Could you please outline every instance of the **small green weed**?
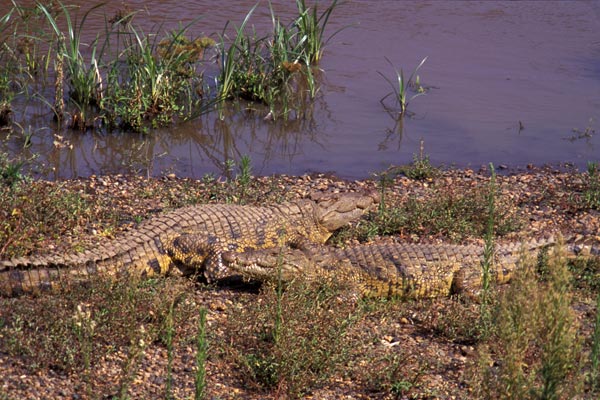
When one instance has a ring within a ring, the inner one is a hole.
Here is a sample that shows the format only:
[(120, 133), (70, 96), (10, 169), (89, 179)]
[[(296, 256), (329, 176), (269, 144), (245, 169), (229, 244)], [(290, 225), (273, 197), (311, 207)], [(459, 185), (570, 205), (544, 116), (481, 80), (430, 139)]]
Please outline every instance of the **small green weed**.
[(20, 181), (24, 180), (24, 175), (20, 172), (25, 162), (21, 161), (9, 160), (8, 155), (4, 154), (0, 154), (0, 186), (6, 186), (12, 188)]
[(240, 191), (239, 196), (240, 202), (244, 200), (248, 191), (252, 176), (252, 169), (251, 160), (249, 156), (245, 155), (240, 159), (239, 168), (239, 173), (236, 178), (236, 183), (238, 186)]
[(206, 363), (208, 355), (208, 347), (206, 329), (206, 319), (207, 311), (205, 308), (201, 308), (199, 312), (198, 331), (196, 338), (196, 363), (195, 386), (195, 400), (200, 400), (205, 398), (206, 393)]
[(596, 300), (596, 312), (595, 319), (594, 328), (592, 336), (592, 347), (590, 355), (590, 362), (589, 385), (592, 392), (598, 392), (600, 389), (600, 293), (599, 293)]
[(600, 210), (600, 163), (596, 162), (588, 162), (587, 167), (587, 175), (584, 182), (585, 187), (582, 195), (582, 199), (584, 206), (591, 209)]
[(573, 284), (576, 289), (593, 297), (598, 293), (600, 293), (600, 259), (596, 258), (591, 258), (589, 259), (578, 259), (572, 260), (569, 264), (570, 270), (573, 277)]
[(392, 384), (391, 387), (390, 391), (391, 393), (399, 398), (404, 395), (413, 387), (413, 383), (412, 382), (401, 380), (403, 381), (398, 381)]
[(410, 165), (402, 167), (397, 168), (398, 171), (402, 173), (406, 176), (411, 179), (418, 180), (428, 180), (433, 178), (439, 174), (439, 170), (431, 165), (430, 161), (429, 156), (424, 153), (424, 141), (421, 139), (419, 155), (415, 154), (413, 156), (413, 161)]
[(164, 339), (167, 351), (167, 367), (166, 376), (165, 395), (165, 399), (169, 400), (172, 399), (173, 371), (173, 359), (174, 355), (173, 344), (175, 330), (174, 323), (174, 310), (175, 302), (171, 300), (169, 307), (166, 317), (165, 324)]

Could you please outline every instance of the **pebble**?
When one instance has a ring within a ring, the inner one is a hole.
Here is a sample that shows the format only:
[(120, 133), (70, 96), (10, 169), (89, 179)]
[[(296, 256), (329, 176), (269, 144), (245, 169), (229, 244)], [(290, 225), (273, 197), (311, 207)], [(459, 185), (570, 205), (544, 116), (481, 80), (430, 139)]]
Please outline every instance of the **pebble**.
[[(409, 377), (411, 368), (426, 366), (418, 383), (420, 387), (433, 393), (453, 392), (443, 398), (461, 398), (453, 388), (461, 381), (457, 375), (477, 356), (477, 348), (465, 345), (457, 346), (427, 330), (427, 324), (423, 309), (374, 318), (364, 329), (373, 338), (366, 347), (389, 357), (401, 354)], [(584, 182), (585, 175), (566, 174), (552, 170), (541, 170), (529, 165), (527, 173), (516, 174), (504, 165), (498, 165), (503, 172), (497, 176), (497, 183), (502, 195), (518, 206), (518, 210), (525, 218), (522, 235), (545, 231), (549, 228), (568, 228), (588, 233), (600, 231), (598, 211), (586, 212), (571, 207), (569, 199)], [(149, 179), (125, 176), (93, 176), (86, 180), (66, 181), (65, 187), (87, 194), (92, 202), (107, 205), (117, 214), (122, 212), (129, 216), (147, 214), (149, 209), (161, 210), (179, 206), (179, 200), (193, 190), (201, 201), (220, 201), (220, 198), (201, 197), (209, 190), (226, 187), (224, 183), (208, 187), (193, 179), (183, 180), (170, 173), (165, 179)], [(2, 375), (1, 392), (14, 393), (14, 398), (82, 398), (76, 388), (83, 388), (80, 372), (58, 376), (49, 369), (39, 368), (37, 373), (31, 373), (24, 361), (0, 352), (0, 368)], [(452, 190), (458, 193), (483, 187), (489, 183), (489, 173), (484, 165), (482, 174), (472, 170), (442, 172), (440, 177), (428, 182), (419, 182), (400, 176), (388, 185), (390, 195), (398, 199), (417, 198), (421, 200), (432, 198), (440, 190)], [(379, 182), (370, 180), (348, 182), (323, 175), (296, 177), (256, 178), (282, 198), (305, 196), (313, 190), (330, 190), (335, 191), (379, 189)], [(224, 291), (210, 292), (199, 290), (193, 294), (195, 302), (209, 308), (208, 324), (216, 350), (226, 347), (221, 341), (227, 317), (240, 312), (248, 304), (240, 301), (241, 295)], [(135, 384), (130, 391), (131, 398), (157, 398), (164, 395), (166, 351), (162, 343), (151, 343)], [(208, 363), (211, 398), (247, 398), (258, 397), (256, 390), (242, 386), (229, 375), (226, 366), (218, 365), (218, 355)], [(174, 372), (175, 398), (193, 398), (194, 348), (189, 342), (176, 344)], [(128, 352), (115, 351), (105, 355), (94, 367), (94, 394), (100, 397), (113, 391)], [(319, 387), (310, 395), (314, 398), (360, 398), (347, 394), (359, 391), (363, 395), (366, 389), (358, 382), (331, 379), (331, 392)], [(412, 233), (403, 236), (397, 240), (442, 241), (446, 238), (428, 238)], [(51, 248), (62, 251), (66, 243), (45, 241), (43, 251)], [(95, 234), (104, 230), (103, 221), (94, 221), (94, 228), (84, 230)], [(370, 360), (358, 359), (355, 364), (366, 370), (374, 367)], [(585, 306), (580, 312), (588, 312), (590, 306)], [(262, 298), (255, 303), (263, 305)]]

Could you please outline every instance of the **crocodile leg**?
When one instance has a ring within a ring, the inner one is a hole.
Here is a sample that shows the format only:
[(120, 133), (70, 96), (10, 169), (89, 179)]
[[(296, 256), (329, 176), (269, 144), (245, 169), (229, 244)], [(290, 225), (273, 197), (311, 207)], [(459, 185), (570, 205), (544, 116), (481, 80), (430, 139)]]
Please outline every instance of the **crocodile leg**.
[(226, 277), (230, 272), (223, 262), (223, 252), (246, 252), (255, 250), (285, 246), (294, 249), (310, 249), (314, 244), (305, 238), (297, 235), (286, 235), (283, 229), (276, 235), (265, 237), (258, 241), (252, 241), (240, 239), (234, 241), (221, 239), (217, 235), (192, 233), (183, 234), (167, 240), (164, 247), (167, 255), (171, 258), (177, 271), (183, 275), (192, 275), (200, 273), (210, 282)]

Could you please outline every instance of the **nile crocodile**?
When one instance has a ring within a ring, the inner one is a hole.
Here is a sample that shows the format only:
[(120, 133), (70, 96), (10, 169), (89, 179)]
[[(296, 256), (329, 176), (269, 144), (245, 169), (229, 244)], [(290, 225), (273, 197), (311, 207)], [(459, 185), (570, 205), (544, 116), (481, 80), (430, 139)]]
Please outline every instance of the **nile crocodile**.
[[(225, 252), (223, 258), (224, 264), (234, 272), (249, 280), (276, 280), (289, 281), (298, 277), (310, 280), (342, 280), (350, 285), (357, 293), (367, 297), (395, 297), (409, 299), (440, 297), (462, 292), (472, 295), (478, 294), (481, 284), (484, 247), (476, 245), (428, 244), (406, 244), (388, 241), (340, 248), (317, 246), (298, 248), (284, 247), (249, 251), (237, 253)], [(495, 248), (491, 276), (496, 283), (507, 283), (523, 259), (524, 254), (534, 256), (543, 249), (561, 242), (570, 255), (600, 255), (600, 248), (596, 241), (592, 246), (575, 239), (567, 243), (550, 236), (519, 243), (498, 244)]]
[(123, 236), (81, 253), (40, 256), (0, 260), (0, 295), (15, 295), (52, 289), (73, 281), (84, 280), (91, 274), (115, 275), (125, 273), (144, 277), (170, 273), (187, 275), (194, 274), (204, 274), (207, 278), (219, 276), (223, 270), (221, 252), (264, 248), (301, 242), (324, 243), (337, 228), (357, 219), (378, 202), (378, 195), (371, 193), (319, 193), (313, 194), (310, 198), (262, 207), (220, 204), (191, 206), (175, 210), (147, 221)]

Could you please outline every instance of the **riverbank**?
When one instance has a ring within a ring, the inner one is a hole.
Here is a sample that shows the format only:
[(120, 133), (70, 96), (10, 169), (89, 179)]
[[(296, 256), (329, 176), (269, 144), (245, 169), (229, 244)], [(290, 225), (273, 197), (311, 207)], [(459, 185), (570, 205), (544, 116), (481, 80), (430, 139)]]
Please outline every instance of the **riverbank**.
[[(480, 304), (460, 297), (412, 302), (350, 301), (338, 292), (344, 288), (291, 287), (279, 298), (277, 290), (254, 285), (210, 286), (184, 278), (173, 277), (145, 282), (109, 282), (101, 279), (63, 293), (0, 300), (0, 399), (111, 398), (128, 393), (129, 398), (193, 398), (197, 369), (195, 357), (200, 309), (207, 309), (208, 358), (206, 362), (207, 398), (286, 398), (295, 394), (310, 398), (475, 398), (481, 389), (478, 385), (484, 351), (491, 343), (481, 338), (478, 325)], [(397, 240), (416, 242), (483, 243), (490, 181), (489, 171), (456, 170), (432, 171), (416, 179), (390, 173), (372, 180), (348, 181), (325, 175), (303, 176), (251, 177), (242, 173), (232, 180), (207, 178), (203, 180), (180, 179), (173, 176), (149, 179), (133, 176), (101, 176), (58, 182), (35, 181), (17, 184), (0, 195), (0, 218), (4, 218), (0, 240), (0, 257), (79, 251), (113, 238), (151, 216), (189, 204), (216, 203), (266, 204), (303, 197), (314, 191), (378, 191), (383, 194), (385, 209), (382, 215), (372, 215), (337, 234), (332, 243), (340, 245), (392, 236)], [(600, 217), (593, 178), (587, 173), (531, 168), (528, 172), (496, 177), (496, 241), (512, 241), (557, 231), (599, 237)], [(571, 308), (581, 348), (581, 367), (570, 370), (561, 386), (590, 399), (597, 395), (586, 382), (576, 382), (578, 376), (590, 372), (589, 356), (600, 270), (597, 263), (572, 264)], [(278, 306), (284, 316), (278, 341), (271, 336)], [(529, 373), (535, 370), (541, 354), (537, 350), (525, 355)], [(495, 306), (501, 303), (503, 288), (494, 290)], [(492, 352), (491, 360), (501, 356)]]

